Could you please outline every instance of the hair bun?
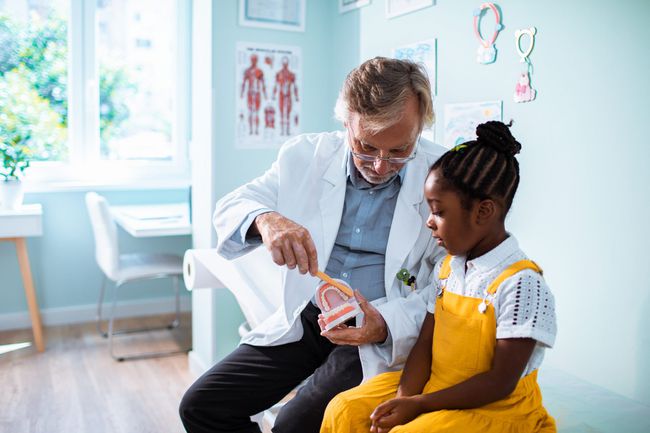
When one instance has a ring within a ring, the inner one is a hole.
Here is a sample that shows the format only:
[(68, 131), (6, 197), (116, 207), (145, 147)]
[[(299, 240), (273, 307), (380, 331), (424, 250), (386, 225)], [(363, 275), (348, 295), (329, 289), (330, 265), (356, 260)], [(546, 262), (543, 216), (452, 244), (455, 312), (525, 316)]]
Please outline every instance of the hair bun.
[(521, 145), (512, 135), (509, 128), (512, 124), (512, 121), (507, 125), (499, 121), (489, 121), (478, 125), (476, 129), (477, 143), (481, 145), (486, 145), (491, 147), (498, 151), (513, 157), (521, 151)]

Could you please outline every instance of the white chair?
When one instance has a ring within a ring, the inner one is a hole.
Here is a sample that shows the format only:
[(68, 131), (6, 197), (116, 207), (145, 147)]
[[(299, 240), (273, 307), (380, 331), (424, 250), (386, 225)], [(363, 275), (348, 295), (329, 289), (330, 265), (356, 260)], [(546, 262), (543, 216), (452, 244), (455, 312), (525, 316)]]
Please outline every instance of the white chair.
[[(90, 219), (95, 242), (95, 254), (97, 263), (103, 274), (97, 309), (97, 329), (104, 338), (108, 338), (110, 355), (117, 361), (158, 357), (188, 352), (185, 350), (176, 350), (160, 352), (145, 352), (141, 353), (116, 355), (114, 351), (113, 336), (119, 334), (143, 332), (161, 329), (172, 329), (178, 327), (180, 320), (180, 303), (179, 280), (182, 275), (182, 257), (168, 254), (152, 254), (142, 253), (120, 254), (119, 249), (116, 224), (113, 218), (106, 199), (94, 192), (88, 192), (85, 197), (86, 204)], [(127, 283), (160, 278), (171, 278), (175, 295), (175, 319), (168, 325), (163, 327), (128, 329), (115, 331), (114, 323), (119, 289)], [(108, 329), (106, 333), (102, 329), (102, 307), (107, 279), (111, 281), (114, 285), (112, 306), (108, 320)]]

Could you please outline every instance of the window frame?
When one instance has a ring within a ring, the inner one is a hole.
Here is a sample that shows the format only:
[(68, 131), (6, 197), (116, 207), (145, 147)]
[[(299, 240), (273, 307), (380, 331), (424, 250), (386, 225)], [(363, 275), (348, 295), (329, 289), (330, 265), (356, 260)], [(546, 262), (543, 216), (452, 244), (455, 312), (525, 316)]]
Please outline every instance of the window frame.
[(190, 141), (191, 97), (191, 1), (176, 0), (177, 37), (175, 95), (175, 120), (172, 135), (174, 150), (172, 159), (167, 161), (145, 160), (100, 160), (99, 113), (99, 69), (96, 60), (96, 1), (78, 0), (69, 0), (70, 12), (68, 26), (68, 133), (69, 161), (33, 161), (26, 173), (24, 178), (28, 191), (41, 191), (53, 189), (79, 188), (84, 185), (123, 186), (137, 184), (147, 188), (159, 185), (163, 188), (170, 185), (189, 186), (190, 180), (189, 145)]

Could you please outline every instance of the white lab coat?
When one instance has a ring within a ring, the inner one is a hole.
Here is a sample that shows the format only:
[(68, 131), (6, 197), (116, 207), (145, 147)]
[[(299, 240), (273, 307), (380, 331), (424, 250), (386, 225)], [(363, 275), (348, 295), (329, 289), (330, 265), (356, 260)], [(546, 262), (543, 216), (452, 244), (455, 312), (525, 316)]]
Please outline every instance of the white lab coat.
[[(346, 159), (348, 151), (344, 132), (301, 135), (290, 140), (281, 148), (278, 158), (266, 173), (230, 193), (217, 202), (214, 217), (214, 224), (217, 234), (217, 251), (226, 258), (231, 259), (246, 253), (249, 249), (237, 250), (228, 241), (250, 213), (269, 207), (308, 229), (317, 248), (319, 265), (322, 270), (328, 262), (338, 231), (343, 209), (346, 187)], [(408, 163), (396, 204), (386, 250), (385, 273), (385, 297), (373, 301), (388, 325), (391, 339), (385, 344), (368, 344), (360, 346), (360, 356), (365, 380), (379, 373), (401, 369), (417, 337), (426, 312), (428, 286), (431, 282), (434, 261), (444, 253), (435, 243), (425, 223), (429, 212), (423, 193), (424, 182), (430, 166), (444, 152), (444, 148), (422, 140), (418, 149), (416, 158)], [(313, 296), (319, 279), (282, 267), (282, 301), (278, 310), (243, 338), (242, 342), (259, 346), (278, 345), (300, 340), (303, 331), (299, 315)], [(405, 267), (411, 274), (417, 276), (415, 292), (396, 279), (396, 272)]]

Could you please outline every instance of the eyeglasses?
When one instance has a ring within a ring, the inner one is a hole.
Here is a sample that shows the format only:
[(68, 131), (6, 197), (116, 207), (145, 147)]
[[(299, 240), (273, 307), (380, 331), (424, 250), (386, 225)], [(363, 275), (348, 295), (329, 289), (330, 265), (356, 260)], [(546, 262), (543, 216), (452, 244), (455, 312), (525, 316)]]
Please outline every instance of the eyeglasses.
[[(416, 157), (418, 144), (419, 145), (420, 138), (419, 135), (417, 140), (412, 153), (408, 156), (404, 157), (382, 157), (378, 155), (374, 155), (355, 152), (352, 148), (352, 146), (350, 143), (350, 150), (353, 155), (357, 158), (363, 161), (368, 162), (385, 161), (391, 164), (403, 164), (408, 162), (412, 160)], [(349, 138), (351, 144), (352, 138), (349, 132)]]

